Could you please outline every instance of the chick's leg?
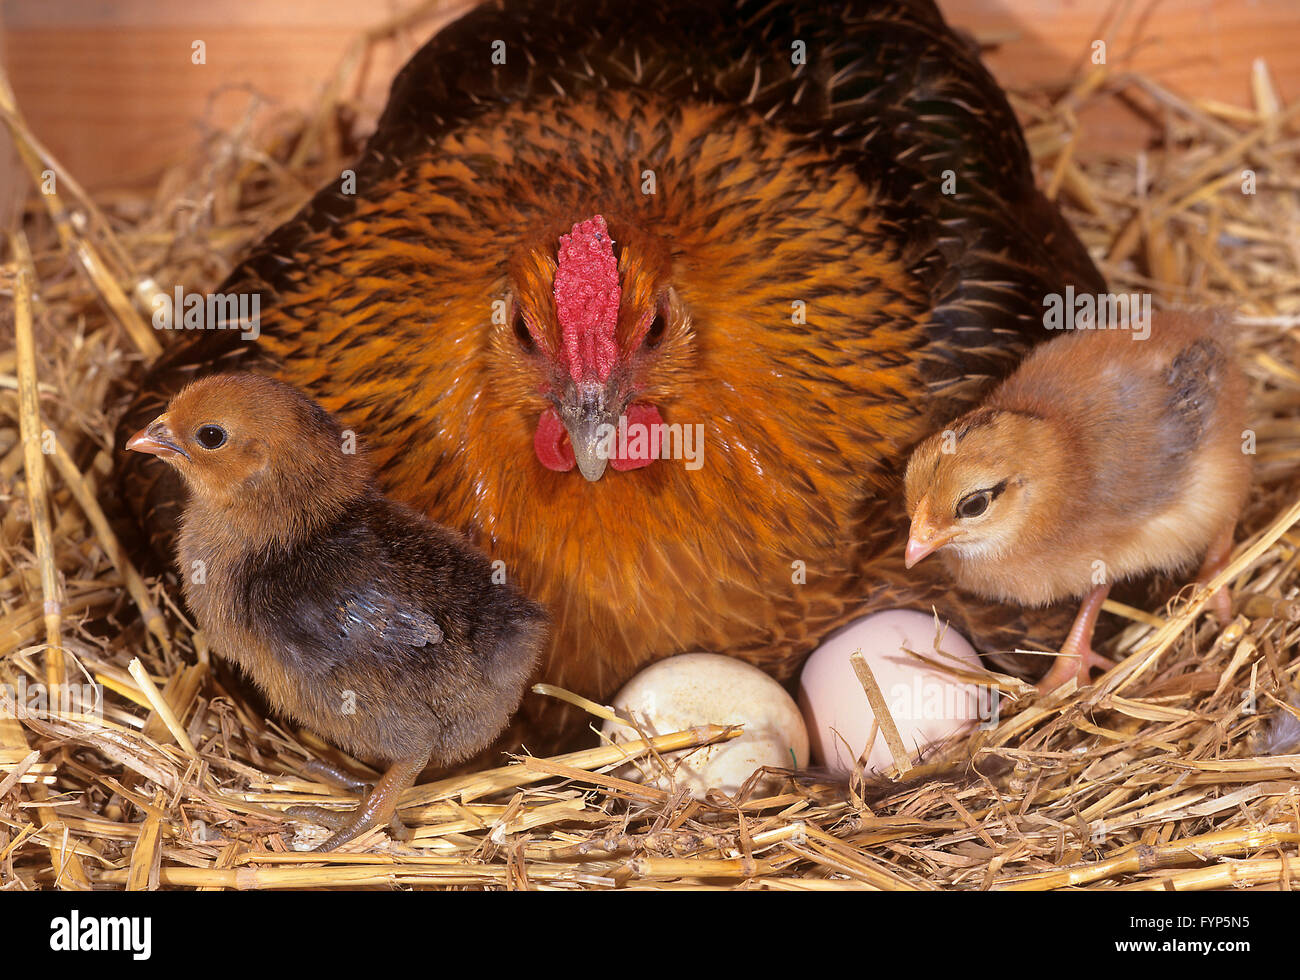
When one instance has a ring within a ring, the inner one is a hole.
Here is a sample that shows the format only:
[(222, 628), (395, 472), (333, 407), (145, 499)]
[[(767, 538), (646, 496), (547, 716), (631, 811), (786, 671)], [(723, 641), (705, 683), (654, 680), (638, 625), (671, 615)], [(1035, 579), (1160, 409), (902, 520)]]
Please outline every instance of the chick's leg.
[(314, 850), (330, 851), (374, 828), (389, 825), (392, 835), (398, 839), (409, 839), (410, 834), (395, 811), (401, 793), (412, 785), (428, 760), (428, 753), (395, 761), (375, 785), (361, 805), (352, 813), (324, 810), (318, 807), (292, 807), (287, 812), (292, 816), (302, 817), (333, 829), (336, 833)]
[(1073, 677), (1077, 679), (1080, 688), (1089, 682), (1091, 668), (1108, 669), (1114, 666), (1114, 662), (1094, 652), (1091, 646), (1091, 640), (1099, 612), (1110, 588), (1109, 584), (1096, 587), (1085, 597), (1067, 638), (1051, 668), (1037, 686), (1040, 692), (1049, 693)]
[[(1235, 522), (1214, 538), (1206, 555), (1196, 579), (1198, 585), (1206, 585), (1210, 580), (1227, 566), (1231, 553), (1235, 529)], [(1225, 625), (1231, 620), (1232, 610), (1231, 598), (1226, 587), (1222, 587), (1212, 595), (1209, 606), (1221, 625)]]

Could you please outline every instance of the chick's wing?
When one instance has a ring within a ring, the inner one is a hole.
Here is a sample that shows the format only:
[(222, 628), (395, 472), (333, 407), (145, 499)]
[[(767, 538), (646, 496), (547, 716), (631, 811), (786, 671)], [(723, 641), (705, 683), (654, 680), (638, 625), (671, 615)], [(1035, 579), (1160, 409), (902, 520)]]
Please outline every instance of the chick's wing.
[(395, 599), (373, 587), (343, 594), (334, 610), (330, 624), (341, 638), (357, 645), (372, 641), (421, 647), (442, 642), (443, 631), (433, 616), (418, 608)]

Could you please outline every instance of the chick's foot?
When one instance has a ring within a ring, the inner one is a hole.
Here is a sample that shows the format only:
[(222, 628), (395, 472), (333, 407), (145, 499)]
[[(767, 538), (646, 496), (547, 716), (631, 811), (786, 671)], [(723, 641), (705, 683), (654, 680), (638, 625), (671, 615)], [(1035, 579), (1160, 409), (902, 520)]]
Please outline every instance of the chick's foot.
[[(1201, 586), (1207, 585), (1216, 575), (1226, 567), (1231, 556), (1235, 522), (1213, 540), (1197, 576), (1197, 584)], [(1209, 608), (1221, 626), (1230, 622), (1232, 615), (1232, 606), (1230, 594), (1225, 586), (1217, 590), (1210, 599)]]
[(1085, 598), (1068, 636), (1050, 670), (1037, 684), (1038, 690), (1044, 694), (1050, 693), (1070, 679), (1075, 677), (1080, 688), (1089, 683), (1092, 668), (1107, 670), (1115, 666), (1115, 662), (1097, 653), (1092, 649), (1091, 641), (1098, 614), (1109, 591), (1109, 584), (1095, 587)]
[(331, 851), (373, 829), (387, 825), (393, 838), (399, 840), (410, 840), (413, 835), (397, 815), (396, 808), (401, 793), (410, 786), (429, 760), (427, 754), (395, 761), (369, 793), (363, 803), (354, 811), (336, 811), (314, 806), (291, 807), (286, 812), (291, 816), (306, 819), (335, 831), (333, 835), (314, 850), (318, 852)]

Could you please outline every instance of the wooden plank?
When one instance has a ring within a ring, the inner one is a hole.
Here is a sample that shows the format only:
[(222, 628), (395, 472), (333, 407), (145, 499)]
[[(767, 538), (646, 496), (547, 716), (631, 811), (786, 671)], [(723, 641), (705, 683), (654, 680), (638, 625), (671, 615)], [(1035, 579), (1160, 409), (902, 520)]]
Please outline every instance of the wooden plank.
[[(985, 62), (1004, 87), (1023, 90), (1066, 81), (1091, 52), (1094, 40), (1107, 39), (1107, 62), (1113, 71), (1138, 71), (1181, 95), (1214, 99), (1237, 106), (1252, 107), (1250, 76), (1253, 60), (1264, 57), (1284, 105), (1300, 96), (1300, 48), (1296, 42), (1300, 18), (1293, 0), (1260, 0), (1248, 4), (1235, 0), (1168, 0), (1154, 5), (1117, 2), (1091, 3), (1074, 0), (938, 0), (950, 23), (970, 31), (979, 39), (1000, 39), (997, 48), (986, 52)], [(1078, 116), (1090, 143), (1084, 150), (1139, 147), (1147, 131), (1140, 120), (1111, 104), (1101, 111), (1088, 110)], [(1128, 16), (1108, 33), (1106, 26), (1118, 8), (1128, 8)]]
[[(92, 0), (7, 0), (6, 60), (22, 109), (37, 135), (91, 188), (139, 180), (200, 143), (203, 132), (234, 125), (248, 108), (250, 93), (257, 92), (279, 108), (309, 108), (358, 34), (412, 4), (398, 0), (361, 8), (352, 0), (274, 0), (257, 4), (228, 0), (185, 5), (159, 0), (106, 4)], [(982, 39), (1000, 40), (985, 59), (1002, 84), (1018, 90), (1067, 79), (1101, 33), (1109, 12), (1123, 6), (1131, 11), (1108, 43), (1110, 65), (1143, 71), (1173, 90), (1249, 107), (1251, 62), (1265, 57), (1284, 103), (1300, 97), (1300, 45), (1295, 45), (1295, 0), (1167, 0), (1157, 5), (1080, 2), (1076, 0), (939, 0), (950, 22)], [(467, 6), (465, 0), (447, 0), (437, 18), (426, 21), (399, 42), (380, 45), (373, 63), (363, 106), (372, 114), (380, 108), (393, 73), (420, 43)], [(1090, 147), (1135, 146), (1145, 132), (1140, 122), (1115, 105), (1082, 115)], [(198, 38), (207, 44), (207, 64), (191, 65), (191, 43)]]
[[(170, 162), (201, 146), (204, 134), (235, 126), (258, 98), (271, 110), (312, 109), (351, 45), (367, 29), (386, 22), (390, 13), (411, 8), (412, 3), (379, 4), (359, 10), (356, 2), (284, 0), (259, 4), (221, 0), (190, 6), (152, 0), (110, 5), (78, 0), (6, 0), (3, 56), (21, 108), (37, 137), (85, 186), (126, 185), (148, 178)], [(437, 17), (422, 22), (417, 33), (376, 47), (362, 101), (370, 116), (379, 114), (394, 73), (436, 29), (470, 6), (465, 0), (445, 0)], [(194, 40), (205, 42), (205, 65), (191, 61)]]

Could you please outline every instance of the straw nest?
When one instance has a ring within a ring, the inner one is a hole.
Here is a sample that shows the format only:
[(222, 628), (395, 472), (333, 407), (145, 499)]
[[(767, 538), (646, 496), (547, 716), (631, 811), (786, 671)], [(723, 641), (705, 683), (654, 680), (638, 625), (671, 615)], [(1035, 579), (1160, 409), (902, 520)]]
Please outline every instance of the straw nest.
[[(110, 392), (160, 347), (146, 315), (157, 284), (212, 288), (248, 245), (291, 214), (356, 151), (345, 92), (367, 50), (406, 20), (363, 37), (317, 109), (304, 115), (254, 108), (235, 131), (211, 133), (193, 158), (145, 189), (90, 197), (41, 149), (0, 78), (0, 108), (28, 173), (57, 172), (57, 194), (30, 193), (20, 230), (8, 236), (0, 290), (0, 683), (11, 699), (0, 711), (0, 882), (6, 889), (364, 887), (877, 889), (1288, 888), (1300, 878), (1300, 754), (1291, 741), (1300, 631), (1300, 207), (1300, 104), (1281, 105), (1260, 63), (1249, 108), (1182, 99), (1145, 78), (1090, 65), (1072, 88), (1016, 97), (1047, 192), (1061, 201), (1116, 291), (1152, 291), (1158, 305), (1224, 305), (1240, 311), (1242, 356), (1253, 390), (1258, 476), (1232, 563), (1218, 580), (1230, 584), (1239, 616), (1224, 629), (1200, 614), (1208, 594), (1187, 588), (1165, 609), (1106, 608), (1128, 624), (1108, 648), (1121, 664), (1093, 686), (1043, 699), (1016, 678), (990, 672), (979, 679), (1007, 696), (996, 727), (976, 731), (893, 782), (894, 772), (841, 785), (807, 776), (786, 779), (780, 796), (692, 799), (630, 780), (612, 771), (631, 752), (647, 767), (672, 766), (670, 752), (737, 734), (720, 726), (553, 758), (519, 757), (503, 767), (417, 786), (404, 795), (401, 815), (417, 836), (405, 845), (376, 832), (329, 856), (302, 852), (322, 831), (282, 813), (287, 805), (353, 799), (312, 777), (308, 763), (328, 750), (308, 734), (286, 730), (220, 684), (202, 640), (169, 594), (134, 570), (101, 511), (113, 452)], [(1082, 106), (1119, 99), (1151, 121), (1150, 150), (1121, 158), (1093, 154), (1075, 116)], [(59, 678), (103, 693), (100, 706), (32, 704), (29, 692)]]

